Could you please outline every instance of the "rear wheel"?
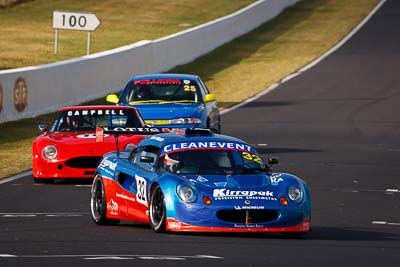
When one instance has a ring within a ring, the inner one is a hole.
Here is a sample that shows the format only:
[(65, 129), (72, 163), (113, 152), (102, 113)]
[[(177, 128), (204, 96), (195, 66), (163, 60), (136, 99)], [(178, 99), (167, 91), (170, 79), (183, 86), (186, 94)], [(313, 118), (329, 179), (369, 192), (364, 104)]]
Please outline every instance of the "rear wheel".
[(166, 210), (163, 192), (162, 191), (159, 185), (156, 185), (154, 189), (152, 191), (150, 201), (150, 224), (152, 229), (156, 232), (165, 232), (166, 228)]
[(96, 224), (103, 225), (117, 225), (120, 221), (121, 220), (113, 219), (107, 219), (106, 216), (106, 211), (107, 207), (106, 198), (104, 190), (104, 187), (102, 179), (100, 175), (96, 175), (96, 176), (93, 182), (91, 192), (91, 212), (92, 218)]

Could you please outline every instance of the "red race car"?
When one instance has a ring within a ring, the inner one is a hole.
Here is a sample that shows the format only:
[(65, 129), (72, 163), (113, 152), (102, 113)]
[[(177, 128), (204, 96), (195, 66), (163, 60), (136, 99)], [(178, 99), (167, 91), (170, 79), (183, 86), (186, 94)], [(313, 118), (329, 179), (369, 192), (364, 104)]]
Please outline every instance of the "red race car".
[[(55, 178), (93, 178), (94, 172), (100, 161), (102, 156), (107, 152), (122, 149), (129, 149), (133, 147), (146, 136), (140, 133), (146, 126), (140, 114), (134, 107), (122, 106), (105, 106), (79, 106), (60, 108), (50, 126), (42, 125), (38, 125), (42, 135), (37, 137), (32, 146), (32, 160), (33, 178), (36, 183), (43, 182), (53, 182)], [(103, 131), (103, 129), (120, 129), (118, 136)], [(132, 135), (132, 132), (139, 132), (139, 134)], [(124, 131), (129, 131), (129, 134), (124, 134)]]

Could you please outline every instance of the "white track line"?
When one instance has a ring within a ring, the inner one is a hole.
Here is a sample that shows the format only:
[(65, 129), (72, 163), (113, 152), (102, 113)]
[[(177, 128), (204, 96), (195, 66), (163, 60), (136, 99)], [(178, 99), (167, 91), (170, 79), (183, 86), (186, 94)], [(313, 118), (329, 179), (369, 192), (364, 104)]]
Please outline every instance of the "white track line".
[(377, 225), (387, 225), (396, 226), (400, 226), (400, 222), (394, 222), (378, 221), (372, 221), (372, 224)]
[(31, 175), (32, 174), (32, 170), (31, 170), (24, 172), (10, 177), (8, 178), (0, 179), (0, 184), (6, 183), (12, 181), (17, 180), (15, 179), (19, 179), (28, 175)]
[(10, 212), (6, 213), (0, 213), (0, 218), (21, 218), (40, 217), (80, 217), (85, 216), (89, 213), (75, 212), (63, 212), (43, 213), (15, 213)]
[(0, 258), (4, 257), (8, 258), (12, 257), (17, 258), (81, 258), (89, 260), (102, 260), (106, 259), (115, 260), (127, 259), (156, 260), (176, 260), (199, 259), (222, 260), (225, 258), (220, 256), (208, 255), (142, 255), (138, 254), (124, 255), (126, 254), (118, 255), (97, 254), (91, 255), (84, 255), (86, 254), (78, 255), (22, 255), (0, 254)]

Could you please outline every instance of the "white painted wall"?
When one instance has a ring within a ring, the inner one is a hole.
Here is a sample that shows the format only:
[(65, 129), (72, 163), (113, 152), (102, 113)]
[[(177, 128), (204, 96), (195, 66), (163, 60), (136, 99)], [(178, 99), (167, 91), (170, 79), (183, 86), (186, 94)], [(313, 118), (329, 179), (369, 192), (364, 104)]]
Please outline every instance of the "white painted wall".
[[(131, 76), (142, 74), (155, 73), (167, 71), (173, 67), (187, 63), (242, 35), (254, 29), (279, 14), (283, 9), (294, 4), (300, 0), (261, 0), (235, 13), (200, 26), (153, 41), (144, 40), (127, 46), (78, 58), (55, 63), (31, 67), (0, 71), (0, 123), (25, 118), (29, 118), (54, 111), (60, 107), (77, 104), (103, 97), (107, 94), (120, 90)], [(25, 80), (28, 93), (28, 103), (22, 111), (17, 110), (14, 101), (14, 93), (16, 85), (16, 80), (20, 77)]]

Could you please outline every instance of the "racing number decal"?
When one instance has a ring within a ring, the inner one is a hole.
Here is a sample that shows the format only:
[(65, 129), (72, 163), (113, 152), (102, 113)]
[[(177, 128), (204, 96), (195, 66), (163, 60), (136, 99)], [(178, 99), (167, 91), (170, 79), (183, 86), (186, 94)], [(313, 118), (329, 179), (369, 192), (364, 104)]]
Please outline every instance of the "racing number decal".
[(137, 193), (136, 197), (137, 201), (138, 202), (146, 206), (148, 206), (146, 192), (147, 185), (146, 187), (146, 181), (144, 178), (137, 175), (135, 175), (135, 177), (137, 185)]
[(260, 158), (257, 155), (251, 154), (247, 152), (242, 152), (243, 158), (247, 160), (254, 161), (258, 163), (262, 163)]
[(196, 90), (196, 86), (192, 85), (186, 85), (188, 84), (184, 85), (184, 91), (190, 91), (195, 92)]

